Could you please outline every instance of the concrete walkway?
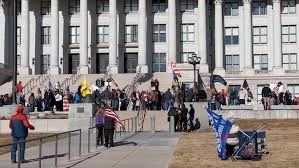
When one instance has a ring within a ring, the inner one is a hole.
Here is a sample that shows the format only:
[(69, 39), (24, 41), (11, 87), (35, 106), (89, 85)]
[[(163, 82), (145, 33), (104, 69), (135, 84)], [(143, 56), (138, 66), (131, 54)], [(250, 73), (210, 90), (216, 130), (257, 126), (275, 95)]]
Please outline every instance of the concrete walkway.
[[(91, 153), (87, 153), (87, 134), (83, 132), (82, 139), (82, 157), (79, 157), (78, 150), (79, 152), (79, 136), (73, 136), (71, 143), (71, 160), (68, 162), (68, 138), (59, 141), (58, 148), (58, 152), (59, 156), (58, 161), (58, 167), (68, 167), (87, 168), (91, 167), (118, 168), (128, 168), (141, 167), (145, 168), (160, 167), (158, 168), (168, 167), (168, 163), (174, 151), (179, 138), (179, 134), (170, 135), (169, 133), (160, 133), (142, 132), (135, 135), (129, 134), (125, 137), (120, 138), (117, 134), (116, 139), (120, 140), (115, 147), (107, 149), (102, 147), (96, 149), (95, 144), (95, 135), (91, 133)], [(43, 158), (42, 163), (42, 167), (45, 168), (55, 167), (55, 162), (53, 154), (55, 153), (55, 142), (43, 144), (43, 150), (42, 154)], [(22, 164), (20, 168), (33, 168), (38, 167), (38, 147), (33, 147), (26, 150), (26, 160), (31, 161), (28, 163)], [(0, 168), (16, 168), (18, 164), (10, 164), (10, 154), (6, 154), (4, 155), (0, 155)]]

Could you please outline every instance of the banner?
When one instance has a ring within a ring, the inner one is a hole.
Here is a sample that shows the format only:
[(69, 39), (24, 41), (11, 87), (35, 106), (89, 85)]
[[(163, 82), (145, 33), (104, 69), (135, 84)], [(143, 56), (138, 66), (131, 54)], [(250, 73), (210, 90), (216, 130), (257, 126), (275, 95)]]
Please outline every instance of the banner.
[(219, 75), (212, 75), (212, 78), (211, 83), (215, 83), (218, 82), (226, 86), (227, 84), (228, 83), (224, 80), (226, 79), (224, 79)]
[(227, 160), (228, 158), (226, 154), (226, 143), (232, 124), (230, 121), (226, 120), (220, 115), (206, 108), (207, 110), (209, 119), (211, 124), (213, 128), (213, 130), (217, 140), (217, 145), (218, 157), (222, 159), (223, 160)]

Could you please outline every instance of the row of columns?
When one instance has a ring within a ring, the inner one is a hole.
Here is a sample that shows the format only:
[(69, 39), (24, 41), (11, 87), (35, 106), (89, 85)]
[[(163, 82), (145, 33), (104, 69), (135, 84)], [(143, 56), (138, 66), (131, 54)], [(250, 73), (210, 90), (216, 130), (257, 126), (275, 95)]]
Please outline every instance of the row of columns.
[[(147, 31), (148, 25), (146, 0), (139, 0), (138, 33), (138, 67), (141, 67), (141, 72), (148, 72), (147, 61)], [(59, 23), (59, 19), (58, 0), (51, 0), (51, 48), (50, 65), (49, 69), (51, 74), (59, 74)], [(109, 0), (109, 9), (110, 13), (109, 20), (109, 64), (111, 73), (118, 73), (118, 65), (117, 60), (118, 56), (117, 33), (118, 35), (117, 26), (117, 0)], [(80, 0), (80, 65), (79, 69), (82, 74), (88, 74), (88, 7), (87, 0)], [(29, 47), (30, 42), (29, 37), (30, 33), (29, 28), (29, 0), (22, 0), (22, 22), (23, 20), (22, 29), (22, 54), (20, 74), (29, 74)], [(177, 12), (176, 1), (168, 2), (168, 24), (169, 32), (168, 46), (169, 50), (168, 57), (169, 66), (172, 63), (176, 63), (177, 55)], [(199, 31), (201, 34), (199, 50), (198, 52), (202, 59), (202, 64), (207, 66), (207, 48), (206, 27), (207, 23), (206, 16), (206, 0), (199, 0)]]
[[(215, 8), (215, 64), (215, 73), (223, 74), (224, 70), (223, 61), (224, 56), (223, 33), (223, 10), (222, 8), (223, 4), (223, 0), (214, 0)], [(243, 0), (243, 4), (244, 16), (243, 14), (244, 28), (243, 32), (244, 34), (244, 54), (243, 52), (244, 58), (244, 66), (245, 64), (244, 71), (253, 71), (253, 65), (252, 58), (253, 54), (252, 31), (252, 21), (251, 6), (252, 0)], [(274, 47), (273, 45), (274, 50), (273, 53), (274, 59), (274, 63), (273, 70), (277, 72), (282, 70), (282, 64), (281, 53), (282, 49), (281, 42), (281, 9), (280, 0), (273, 0), (273, 26), (274, 31), (273, 35)]]

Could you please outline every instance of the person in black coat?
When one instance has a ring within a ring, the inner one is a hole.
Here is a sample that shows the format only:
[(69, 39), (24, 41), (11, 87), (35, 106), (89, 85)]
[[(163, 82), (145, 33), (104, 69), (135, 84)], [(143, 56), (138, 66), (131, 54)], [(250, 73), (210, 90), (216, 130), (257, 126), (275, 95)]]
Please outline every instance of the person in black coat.
[(109, 143), (111, 148), (112, 147), (114, 146), (113, 138), (114, 138), (115, 123), (115, 119), (113, 119), (109, 117), (105, 116), (104, 128), (105, 142), (105, 147), (108, 147)]
[(189, 117), (190, 123), (190, 127), (189, 132), (193, 131), (194, 129), (194, 124), (193, 123), (195, 111), (192, 104), (190, 104)]

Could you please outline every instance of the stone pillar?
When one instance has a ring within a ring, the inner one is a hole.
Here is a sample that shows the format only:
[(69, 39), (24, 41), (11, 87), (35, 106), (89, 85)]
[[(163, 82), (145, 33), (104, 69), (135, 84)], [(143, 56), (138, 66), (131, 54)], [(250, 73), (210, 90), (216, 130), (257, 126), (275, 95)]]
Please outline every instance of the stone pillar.
[(109, 9), (110, 13), (109, 20), (109, 61), (110, 73), (113, 74), (117, 74), (118, 72), (117, 53), (117, 47), (118, 49), (117, 40), (117, 0), (109, 0)]
[(199, 55), (201, 58), (201, 62), (199, 66), (200, 68), (200, 72), (203, 73), (207, 73), (209, 72), (209, 68), (207, 62), (207, 18), (206, 14), (207, 12), (206, 7), (207, 9), (207, 4), (206, 0), (200, 0), (198, 1), (199, 15)]
[(176, 20), (176, 1), (168, 1), (168, 69), (169, 73), (171, 70), (171, 63), (176, 63), (177, 55), (177, 51), (176, 40), (177, 42), (176, 33), (177, 29)]
[(51, 25), (51, 50), (50, 61), (49, 74), (54, 75), (59, 74), (59, 15), (58, 4), (58, 0), (51, 0), (51, 16), (52, 20)]
[(0, 32), (0, 49), (1, 47), (0, 54), (0, 63), (6, 64), (5, 63), (5, 45), (6, 47), (5, 39), (6, 23), (5, 25), (6, 20), (8, 17), (6, 18), (4, 10), (5, 5), (4, 3), (0, 1), (0, 19), (1, 17), (0, 22), (0, 30), (3, 30), (1, 31)]
[(81, 22), (80, 31), (80, 74), (88, 74), (88, 36), (88, 15), (87, 0), (80, 0), (80, 24)]
[(273, 70), (274, 74), (279, 74), (283, 73), (282, 64), (282, 57), (281, 32), (281, 9), (280, 0), (273, 0), (273, 40), (274, 44), (273, 58), (274, 62), (273, 63)]
[(243, 53), (244, 59), (244, 66), (243, 71), (244, 75), (249, 76), (254, 74), (253, 71), (254, 73), (252, 66), (253, 55), (252, 38), (252, 25), (251, 6), (251, 0), (243, 0), (243, 7), (244, 13), (243, 18), (244, 28), (243, 32), (244, 32), (244, 54)]
[(22, 18), (21, 35), (21, 66), (19, 69), (19, 74), (24, 75), (28, 75), (30, 74), (29, 59), (29, 52), (30, 42), (29, 37), (30, 33), (29, 26), (30, 26), (29, 19), (29, 0), (22, 0), (21, 5), (22, 6), (21, 11)]
[(216, 0), (214, 1), (215, 7), (215, 68), (214, 72), (215, 74), (224, 75), (225, 73), (225, 71), (223, 67), (224, 49), (223, 40), (223, 13), (222, 4), (223, 0)]
[(141, 67), (141, 72), (144, 73), (148, 73), (147, 58), (147, 19), (146, 4), (146, 0), (139, 0), (139, 14), (138, 37), (138, 63), (137, 72), (140, 67)]

